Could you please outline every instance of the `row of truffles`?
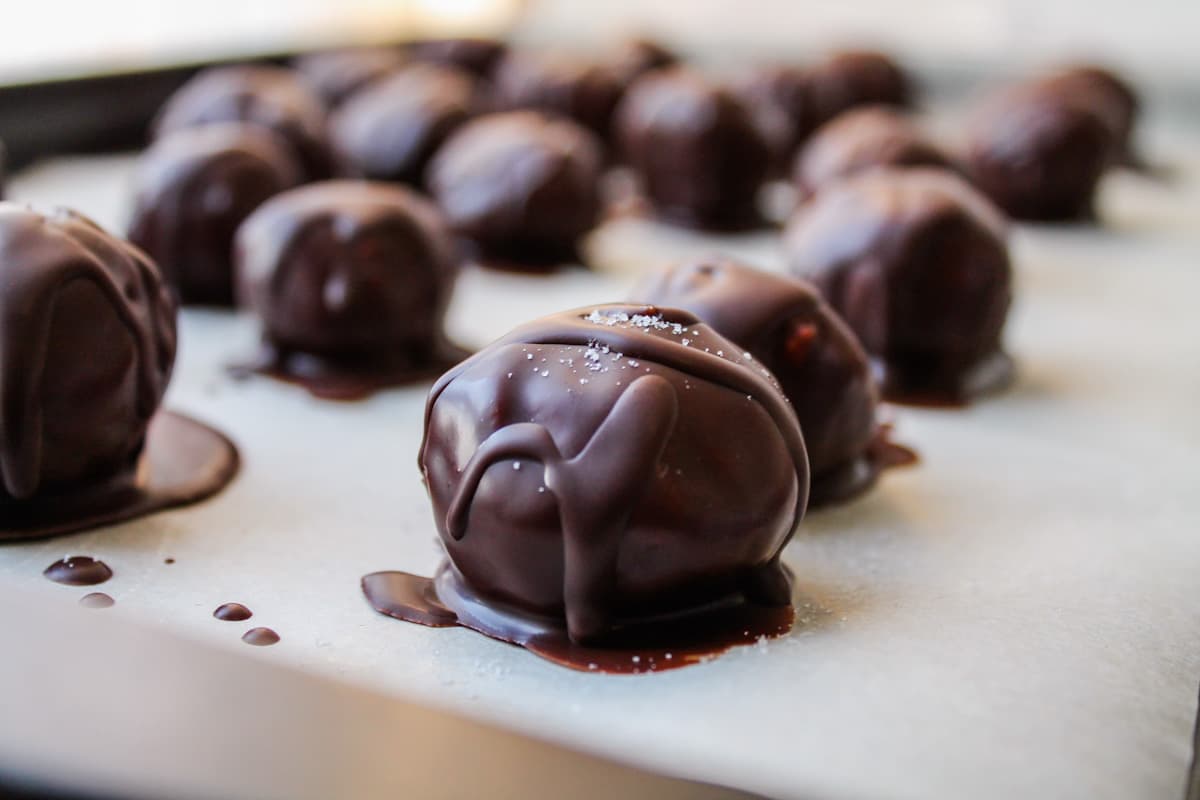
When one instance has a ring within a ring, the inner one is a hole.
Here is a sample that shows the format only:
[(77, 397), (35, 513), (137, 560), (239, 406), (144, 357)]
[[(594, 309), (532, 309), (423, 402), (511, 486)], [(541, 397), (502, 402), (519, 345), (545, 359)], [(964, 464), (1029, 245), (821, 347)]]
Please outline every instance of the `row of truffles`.
[(0, 202), (0, 540), (46, 536), (126, 519), (166, 507), (192, 503), (215, 493), (231, 480), (239, 464), (235, 449), (223, 436), (193, 420), (159, 409), (172, 373), (176, 349), (176, 303), (155, 263), (137, 248), (103, 230), (83, 216), (61, 209), (47, 215), (14, 203)]

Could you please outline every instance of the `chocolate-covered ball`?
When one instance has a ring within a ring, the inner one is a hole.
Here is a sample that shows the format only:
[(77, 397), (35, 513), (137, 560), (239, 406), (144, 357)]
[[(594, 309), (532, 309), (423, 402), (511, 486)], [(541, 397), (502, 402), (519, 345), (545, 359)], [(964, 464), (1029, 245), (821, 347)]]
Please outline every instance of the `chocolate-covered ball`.
[(965, 159), (973, 182), (1011, 216), (1021, 219), (1046, 221), (1091, 218), (1094, 214), (1094, 196), (1104, 172), (1117, 154), (1112, 126), (1088, 93), (1060, 91), (1052, 86), (1026, 84), (1006, 89), (990, 97), (972, 115), (967, 126)]
[(911, 82), (901, 67), (887, 55), (880, 52), (852, 50), (836, 52), (805, 69), (806, 101), (809, 105), (809, 132), (847, 110), (858, 106), (878, 104), (905, 107), (911, 105), (913, 92)]
[(808, 491), (808, 462), (796, 417), (773, 378), (738, 347), (683, 311), (632, 305), (607, 305), (560, 313), (522, 326), (441, 377), (430, 393), (419, 463), (433, 504), (435, 523), (456, 573), (474, 595), (507, 611), (566, 630), (572, 641), (594, 643), (621, 626), (666, 614), (698, 610), (741, 593), (757, 604), (790, 605), (790, 578), (778, 558), (805, 509)]
[(496, 110), (540, 110), (569, 117), (602, 137), (607, 136), (613, 111), (623, 87), (612, 70), (603, 65), (561, 53), (510, 52), (500, 61), (493, 74), (492, 102)]
[(326, 127), (326, 109), (323, 101), (299, 74), (291, 70), (268, 66), (235, 66), (208, 69), (195, 76), (170, 97), (160, 112), (154, 126), (155, 136), (159, 137), (180, 129), (221, 122), (249, 122), (268, 127), (284, 138), (294, 150), (308, 181), (330, 177), (336, 169)]
[(20, 205), (0, 202), (0, 508), (30, 500), (118, 490), (133, 485), (149, 422), (158, 408), (171, 375), (176, 345), (175, 304), (156, 266), (144, 253), (74, 212), (60, 209), (45, 215)]
[(1116, 158), (1123, 163), (1133, 163), (1137, 161), (1133, 139), (1141, 104), (1135, 89), (1124, 79), (1110, 70), (1096, 65), (1075, 65), (1058, 70), (1037, 81), (1040, 85), (1060, 93), (1087, 98), (1088, 104), (1095, 108), (1110, 128), (1114, 144)]
[(822, 126), (811, 136), (798, 155), (793, 173), (794, 183), (801, 197), (809, 196), (828, 183), (868, 169), (891, 166), (929, 166), (956, 169), (953, 160), (910, 119), (886, 107), (870, 106), (847, 111)]
[(596, 224), (600, 210), (599, 181), (603, 162), (600, 142), (586, 129), (570, 120), (530, 111), (486, 115), (459, 128), (433, 158), (426, 178), (431, 192), (456, 232), (473, 242), (485, 264), (527, 268), (546, 267), (577, 259), (576, 242)]
[(335, 147), (348, 171), (371, 180), (395, 181), (421, 187), (429, 160), (449, 135), (473, 114), (475, 103), (475, 81), (469, 74), (457, 69), (429, 64), (415, 64), (360, 91), (330, 116), (330, 128)]
[(7, 150), (2, 141), (0, 141), (0, 200), (4, 199), (6, 193), (8, 172), (7, 165), (8, 161), (7, 156)]
[(622, 87), (626, 87), (637, 78), (648, 72), (677, 64), (680, 60), (678, 55), (661, 42), (642, 37), (634, 37), (622, 41), (611, 56), (605, 62), (615, 75)]
[(295, 59), (292, 65), (300, 74), (321, 96), (330, 107), (338, 106), (352, 95), (367, 85), (400, 69), (405, 64), (406, 58), (398, 49), (389, 47), (360, 47), (311, 53)]
[(686, 310), (752, 355), (755, 362), (773, 372), (796, 412), (804, 437), (812, 474), (812, 501), (814, 505), (864, 488), (877, 472), (862, 462), (876, 436), (877, 392), (868, 357), (853, 333), (821, 297), (815, 286), (797, 278), (767, 273), (724, 258), (708, 258), (660, 270), (646, 277), (631, 294), (638, 301)]
[(960, 403), (985, 390), (996, 388), (1009, 377), (1009, 363), (1001, 351), (1001, 335), (1012, 292), (1004, 219), (989, 201), (954, 173), (936, 168), (874, 169), (831, 184), (798, 208), (784, 235), (787, 255), (792, 274), (812, 280), (878, 363), (884, 397), (898, 401)]
[(743, 229), (762, 222), (757, 204), (758, 192), (766, 178), (770, 159), (769, 145), (744, 105), (730, 91), (687, 69), (675, 68), (652, 72), (635, 82), (619, 105), (615, 125), (619, 145), (630, 167), (637, 173), (647, 197), (661, 217), (680, 224), (707, 229)]
[(432, 362), (443, 339), (442, 323), (457, 271), (452, 242), (441, 215), (430, 203), (403, 187), (365, 182), (333, 181), (306, 185), (275, 196), (249, 216), (237, 233), (235, 249), (240, 302), (254, 311), (261, 323), (264, 340), (284, 359), (295, 353), (338, 367), (414, 371)]
[(223, 123), (175, 131), (161, 138), (140, 156), (134, 176), (135, 204), (128, 230), (129, 239), (148, 253), (158, 263), (184, 303), (233, 305), (233, 237), (240, 223), (266, 199), (301, 182), (301, 169), (286, 142), (267, 128), (251, 124)]
[(507, 49), (503, 42), (487, 38), (473, 37), (430, 39), (413, 43), (409, 50), (409, 55), (416, 60), (460, 68), (482, 78), (488, 77), (497, 63), (503, 56)]

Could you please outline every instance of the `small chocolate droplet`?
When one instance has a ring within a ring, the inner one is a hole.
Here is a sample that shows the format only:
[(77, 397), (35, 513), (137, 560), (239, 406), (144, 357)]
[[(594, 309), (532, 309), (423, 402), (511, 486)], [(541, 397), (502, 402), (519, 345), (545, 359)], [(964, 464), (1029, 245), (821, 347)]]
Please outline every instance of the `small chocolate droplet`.
[(44, 576), (50, 580), (64, 585), (81, 586), (89, 586), (104, 583), (113, 576), (112, 570), (103, 562), (87, 556), (70, 556), (53, 563), (44, 570)]
[(239, 603), (225, 603), (214, 610), (213, 615), (217, 619), (225, 621), (243, 621), (251, 618), (253, 614), (249, 608)]
[(81, 597), (79, 601), (80, 605), (87, 608), (108, 608), (113, 606), (115, 602), (112, 597), (104, 593), (98, 592), (94, 592)]
[(170, 565), (175, 563), (175, 559), (170, 557), (164, 559), (164, 564)]
[(242, 636), (242, 640), (248, 644), (258, 646), (267, 646), (272, 645), (280, 641), (280, 637), (274, 630), (264, 627), (257, 627), (249, 630)]

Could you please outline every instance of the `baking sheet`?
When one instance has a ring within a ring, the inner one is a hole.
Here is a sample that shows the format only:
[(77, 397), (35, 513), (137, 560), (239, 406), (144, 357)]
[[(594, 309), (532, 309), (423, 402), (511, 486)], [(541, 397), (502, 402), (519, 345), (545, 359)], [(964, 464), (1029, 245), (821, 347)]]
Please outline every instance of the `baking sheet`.
[[(1007, 335), (1020, 375), (1011, 392), (963, 411), (896, 409), (897, 437), (921, 451), (920, 465), (887, 473), (876, 491), (847, 507), (810, 514), (784, 556), (797, 575), (800, 620), (791, 636), (671, 673), (630, 677), (575, 673), (467, 631), (426, 629), (371, 613), (357, 587), (362, 574), (385, 568), (428, 574), (440, 559), (429, 509), (415, 466), (426, 386), (388, 392), (361, 404), (331, 404), (267, 379), (234, 382), (223, 367), (255, 346), (253, 322), (219, 313), (186, 310), (181, 320), (181, 351), (168, 405), (219, 425), (239, 443), (246, 463), (234, 486), (210, 503), (91, 533), (0, 547), (1, 578), (50, 595), (84, 591), (45, 582), (40, 570), (66, 553), (101, 556), (117, 574), (104, 588), (118, 603), (110, 611), (227, 645), (245, 657), (277, 661), (479, 716), (643, 765), (782, 797), (864, 798), (1177, 797), (1183, 792), (1200, 669), (1200, 485), (1195, 459), (1200, 438), (1200, 318), (1200, 168), (1198, 136), (1160, 129), (1152, 152), (1180, 170), (1173, 183), (1115, 174), (1103, 189), (1105, 227), (1019, 228), (1013, 237), (1019, 294)], [(599, 231), (588, 244), (598, 272), (571, 271), (549, 280), (475, 272), (465, 275), (451, 310), (451, 331), (466, 344), (480, 345), (534, 314), (622, 298), (637, 269), (694, 252), (724, 250), (777, 269), (781, 258), (772, 236), (706, 239), (626, 219)], [(12, 181), (11, 198), (74, 206), (119, 229), (127, 205), (130, 158), (116, 157), (51, 162)], [(211, 610), (228, 600), (248, 604), (255, 619), (238, 624), (213, 620)], [(280, 631), (281, 644), (249, 649), (238, 638), (256, 623)]]

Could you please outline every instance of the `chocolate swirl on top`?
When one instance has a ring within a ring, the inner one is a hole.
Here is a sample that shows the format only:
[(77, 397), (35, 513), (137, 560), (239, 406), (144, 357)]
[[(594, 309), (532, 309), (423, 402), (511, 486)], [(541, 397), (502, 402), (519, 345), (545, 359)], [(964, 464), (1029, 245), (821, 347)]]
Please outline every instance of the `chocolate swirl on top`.
[[(703, 606), (735, 590), (764, 605), (788, 605), (791, 585), (778, 557), (808, 504), (808, 459), (796, 417), (772, 376), (751, 357), (685, 312), (632, 305), (612, 305), (566, 312), (524, 325), (441, 377), (430, 393), (419, 463), (434, 502), (437, 523), (452, 561), (475, 591), (539, 616), (562, 614), (572, 641), (594, 641), (625, 622)], [(561, 542), (547, 543), (536, 529), (547, 521), (538, 509), (539, 499), (520, 498), (517, 487), (492, 490), (487, 512), (478, 518), (488, 534), (471, 534), (472, 512), (489, 468), (510, 459), (519, 474), (521, 458), (540, 463), (549, 495)], [(691, 485), (700, 480), (727, 480), (732, 475), (755, 489), (766, 506), (733, 511), (697, 530), (689, 527)], [(761, 464), (744, 458), (748, 442), (740, 439), (730, 452), (681, 438), (685, 423), (690, 431), (705, 425), (720, 426), (713, 439), (769, 436), (757, 441)], [(560, 358), (560, 366), (578, 356), (583, 371), (561, 366), (552, 374), (525, 346)], [(761, 411), (729, 416), (729, 404), (742, 396)], [(478, 422), (457, 419), (475, 408), (489, 408)], [(494, 399), (484, 402), (490, 382), (482, 376), (496, 374)], [(503, 560), (495, 560), (497, 541), (509, 541)], [(634, 565), (624, 547), (646, 556)], [(694, 467), (708, 473), (706, 478), (684, 473)], [(678, 456), (672, 473), (666, 454)], [(451, 402), (444, 399), (453, 385), (457, 394)], [(564, 403), (572, 419), (561, 416)]]
[[(77, 213), (61, 209), (45, 215), (19, 205), (4, 202), (0, 207), (0, 490), (0, 498), (25, 499), (50, 485), (109, 479), (113, 471), (124, 468), (131, 474), (149, 422), (158, 407), (170, 377), (175, 353), (175, 304), (155, 265), (141, 251), (114, 237)], [(83, 343), (111, 332), (115, 339), (94, 347), (82, 347)], [(117, 337), (126, 333), (128, 349)]]

